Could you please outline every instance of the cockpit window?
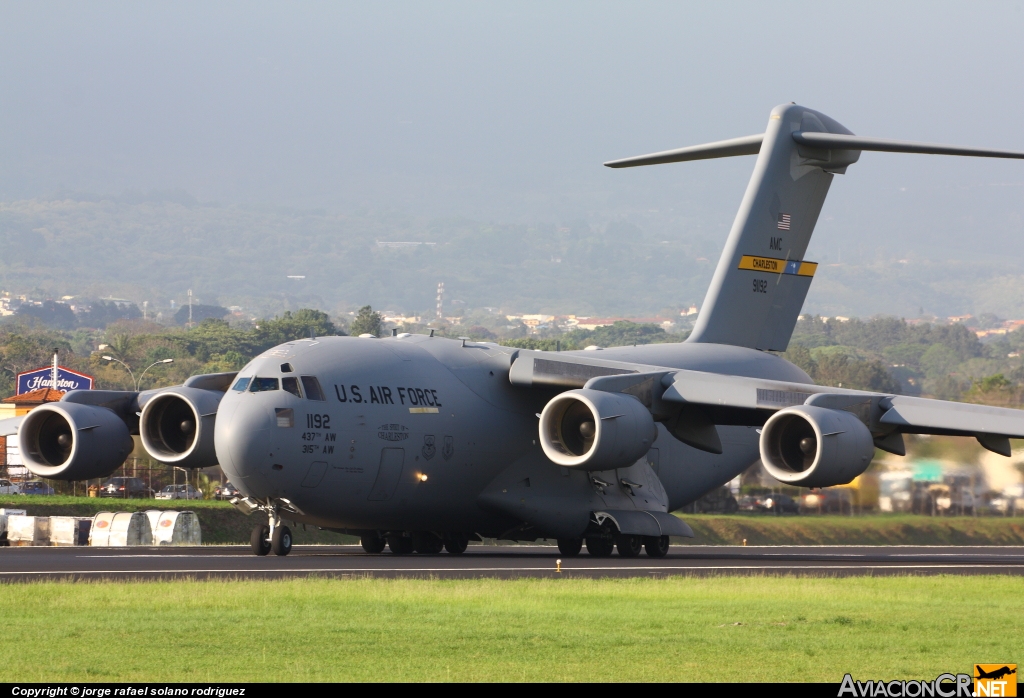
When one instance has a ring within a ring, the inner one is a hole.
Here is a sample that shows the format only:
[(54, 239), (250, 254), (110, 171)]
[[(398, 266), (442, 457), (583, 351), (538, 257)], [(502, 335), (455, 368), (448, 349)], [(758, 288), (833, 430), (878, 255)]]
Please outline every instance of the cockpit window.
[(286, 377), (282, 379), (282, 385), (284, 390), (300, 398), (301, 398), (301, 395), (299, 387), (298, 379), (294, 377)]
[(305, 391), (307, 398), (311, 400), (322, 401), (326, 401), (325, 397), (318, 380), (315, 376), (302, 376), (301, 378), (303, 387)]
[(278, 378), (272, 378), (256, 377), (253, 378), (249, 388), (250, 392), (254, 392), (271, 391), (280, 389), (279, 380)]
[(232, 389), (236, 391), (245, 391), (249, 385), (251, 378), (249, 377), (242, 377), (237, 380)]

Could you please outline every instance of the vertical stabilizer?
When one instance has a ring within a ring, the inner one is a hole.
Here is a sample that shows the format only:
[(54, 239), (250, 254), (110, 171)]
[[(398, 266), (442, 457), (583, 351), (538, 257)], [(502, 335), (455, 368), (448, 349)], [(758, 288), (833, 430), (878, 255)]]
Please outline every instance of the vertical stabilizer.
[(753, 173), (689, 341), (726, 344), (768, 350), (786, 350), (817, 265), (805, 260), (804, 256), (835, 171), (841, 173), (860, 155), (858, 151), (827, 150), (799, 145), (792, 137), (793, 132), (820, 132), (853, 135), (839, 123), (820, 113), (794, 104), (778, 106), (772, 111)]
[(949, 155), (979, 157), (1024, 159), (1021, 152), (856, 136), (825, 114), (791, 103), (773, 109), (766, 133), (606, 162), (607, 167), (618, 168), (757, 154), (755, 168), (689, 341), (732, 345), (767, 350), (786, 350), (817, 265), (803, 259), (834, 174), (842, 173), (866, 151)]

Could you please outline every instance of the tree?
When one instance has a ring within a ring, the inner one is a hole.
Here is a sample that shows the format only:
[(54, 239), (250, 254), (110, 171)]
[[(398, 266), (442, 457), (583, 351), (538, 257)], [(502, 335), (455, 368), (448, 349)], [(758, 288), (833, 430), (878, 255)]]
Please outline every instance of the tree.
[[(208, 318), (215, 319), (221, 319), (229, 313), (228, 309), (220, 306), (193, 304), (191, 307), (191, 316), (193, 324), (197, 324)], [(188, 305), (182, 305), (174, 315), (174, 319), (177, 324), (183, 325), (189, 322), (190, 310)]]
[(308, 338), (311, 334), (315, 336), (332, 336), (338, 334), (338, 330), (327, 314), (318, 310), (304, 308), (295, 312), (287, 311), (280, 317), (269, 320), (263, 320), (258, 323), (259, 327), (257, 334), (261, 343), (272, 345), (303, 338)]
[(30, 304), (22, 305), (16, 313), (19, 318), (32, 318), (50, 327), (67, 330), (74, 328), (76, 324), (76, 318), (73, 311), (67, 304), (50, 300), (46, 300), (39, 305)]
[(792, 344), (782, 356), (787, 360), (800, 368), (806, 373), (813, 378), (817, 372), (817, 363), (813, 358), (809, 349), (805, 346), (801, 344)]
[(122, 320), (136, 320), (142, 318), (142, 314), (137, 305), (133, 303), (122, 305), (115, 302), (99, 300), (91, 303), (86, 311), (79, 314), (78, 321), (81, 326), (101, 329), (114, 322)]
[(367, 305), (360, 308), (356, 317), (349, 328), (351, 336), (359, 336), (363, 334), (370, 334), (375, 336), (379, 336), (382, 329), (383, 317), (381, 313), (373, 311), (372, 306)]

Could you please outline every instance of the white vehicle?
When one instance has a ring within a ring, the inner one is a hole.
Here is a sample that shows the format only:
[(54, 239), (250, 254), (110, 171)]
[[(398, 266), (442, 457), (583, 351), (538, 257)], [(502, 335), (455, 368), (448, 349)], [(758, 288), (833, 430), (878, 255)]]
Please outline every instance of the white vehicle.
[(156, 499), (169, 500), (175, 500), (179, 499), (194, 500), (202, 499), (203, 495), (201, 490), (198, 490), (189, 484), (179, 484), (175, 485), (168, 485), (161, 489), (155, 496)]
[(21, 490), (19, 486), (6, 479), (0, 479), (0, 494), (20, 494)]

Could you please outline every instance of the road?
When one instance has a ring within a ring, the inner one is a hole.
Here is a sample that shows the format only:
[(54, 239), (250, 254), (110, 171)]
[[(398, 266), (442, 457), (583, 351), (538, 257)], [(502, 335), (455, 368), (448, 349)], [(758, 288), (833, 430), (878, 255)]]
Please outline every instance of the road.
[[(358, 546), (295, 546), (288, 557), (256, 557), (247, 546), (220, 546), (160, 548), (16, 547), (0, 548), (0, 581), (34, 581), (57, 578), (84, 579), (238, 578), (265, 579), (311, 576), (330, 577), (436, 577), (441, 578), (592, 577), (661, 577), (670, 575), (775, 574), (814, 576), (969, 574), (1001, 574), (1024, 575), (1024, 547), (867, 546), (673, 546), (666, 558), (594, 558), (584, 552), (576, 558), (564, 558), (555, 547), (539, 545), (505, 546), (471, 545), (465, 554), (411, 555), (367, 554)], [(561, 558), (561, 572), (555, 570)]]

